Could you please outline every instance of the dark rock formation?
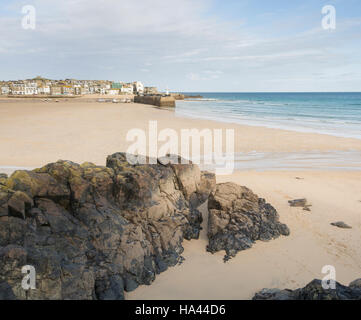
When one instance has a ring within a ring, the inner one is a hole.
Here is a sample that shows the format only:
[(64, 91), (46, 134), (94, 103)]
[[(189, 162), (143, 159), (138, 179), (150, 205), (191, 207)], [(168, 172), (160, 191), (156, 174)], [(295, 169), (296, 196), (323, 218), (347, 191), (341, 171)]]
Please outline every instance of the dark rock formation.
[(346, 229), (352, 229), (352, 227), (341, 221), (339, 221), (337, 222), (331, 223), (332, 226), (335, 226), (339, 228)]
[(290, 231), (286, 225), (279, 222), (279, 217), (277, 211), (263, 199), (258, 198), (252, 191), (245, 187), (240, 186), (233, 183), (225, 183), (223, 184), (218, 184), (215, 193), (210, 195), (208, 204), (209, 214), (209, 231), (208, 229), (209, 244), (206, 250), (212, 253), (223, 250), (226, 250), (225, 262), (236, 255), (240, 251), (250, 248), (256, 240), (267, 241), (278, 237), (281, 235), (289, 235)]
[[(32, 171), (17, 171), (9, 177), (1, 176), (0, 185), (0, 299), (124, 299), (124, 291), (131, 291), (141, 284), (151, 284), (157, 274), (181, 261), (182, 243), (184, 238), (189, 239), (198, 238), (202, 219), (197, 207), (204, 201), (215, 186), (215, 178), (213, 174), (201, 172), (196, 165), (164, 165), (160, 163), (152, 165), (130, 165), (126, 160), (125, 154), (117, 153), (108, 157), (106, 167), (85, 163), (81, 165), (68, 161), (60, 161)], [(24, 291), (21, 286), (23, 275), (21, 270), (24, 265), (33, 265), (36, 270), (36, 290)]]
[(4, 185), (4, 184), (6, 181), (8, 177), (6, 174), (2, 173), (0, 173), (0, 185)]
[(322, 286), (322, 281), (315, 279), (303, 288), (297, 289), (293, 291), (288, 289), (283, 290), (275, 289), (264, 289), (254, 295), (253, 300), (361, 300), (361, 279), (356, 280), (351, 283), (348, 287), (340, 284), (336, 282), (336, 289), (324, 289)]

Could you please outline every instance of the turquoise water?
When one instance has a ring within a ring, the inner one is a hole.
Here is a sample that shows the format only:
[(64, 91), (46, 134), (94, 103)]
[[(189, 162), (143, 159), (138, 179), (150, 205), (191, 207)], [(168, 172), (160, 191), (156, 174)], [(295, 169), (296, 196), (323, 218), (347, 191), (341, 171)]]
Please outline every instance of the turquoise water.
[(177, 101), (176, 114), (184, 116), (250, 125), (284, 129), (303, 132), (311, 132), (327, 134), (337, 136), (361, 139), (361, 93), (187, 93), (191, 95), (202, 95), (205, 99), (198, 99), (187, 101)]

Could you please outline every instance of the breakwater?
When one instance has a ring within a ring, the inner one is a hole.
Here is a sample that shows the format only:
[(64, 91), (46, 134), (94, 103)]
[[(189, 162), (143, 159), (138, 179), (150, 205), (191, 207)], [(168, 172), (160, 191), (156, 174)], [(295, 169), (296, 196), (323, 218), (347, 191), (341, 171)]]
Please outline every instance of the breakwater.
[(134, 98), (134, 102), (137, 103), (139, 103), (153, 105), (160, 107), (175, 107), (175, 99), (172, 97), (168, 96), (162, 97), (164, 96), (135, 96)]

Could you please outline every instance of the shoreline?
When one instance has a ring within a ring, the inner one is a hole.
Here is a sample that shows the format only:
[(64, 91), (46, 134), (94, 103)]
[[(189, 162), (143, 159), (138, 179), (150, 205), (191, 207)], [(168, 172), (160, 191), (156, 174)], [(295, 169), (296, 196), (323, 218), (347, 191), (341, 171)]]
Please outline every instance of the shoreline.
[(90, 102), (86, 103), (78, 103), (74, 101), (59, 101), (61, 102), (9, 103), (0, 103), (0, 124), (1, 148), (6, 151), (0, 161), (0, 166), (37, 167), (62, 159), (68, 159), (79, 163), (90, 161), (96, 164), (103, 165), (106, 156), (115, 152), (125, 152), (131, 143), (125, 141), (127, 132), (135, 127), (148, 132), (149, 120), (158, 120), (158, 131), (170, 127), (179, 133), (181, 129), (224, 129), (233, 129), (235, 133), (235, 153), (264, 152), (301, 152), (312, 151), (316, 152), (339, 151), (361, 151), (361, 140), (349, 138), (336, 137), (324, 134), (306, 133), (285, 130), (217, 122), (212, 120), (203, 120), (181, 117), (174, 112), (146, 105), (130, 103), (126, 104), (120, 103), (115, 104)]
[(240, 123), (232, 120), (226, 121), (225, 120), (221, 121), (211, 117), (207, 118), (207, 117), (203, 118), (199, 116), (193, 115), (195, 116), (184, 114), (179, 114), (179, 118), (180, 117), (199, 120), (212, 121), (225, 124), (225, 123), (242, 126), (256, 127), (260, 127), (262, 128), (280, 130), (300, 133), (325, 135), (333, 137), (351, 139), (361, 140), (361, 137), (357, 137), (345, 134), (336, 134), (329, 132), (322, 132), (316, 130), (318, 129), (308, 129), (310, 130), (298, 128), (300, 129), (290, 129), (286, 127), (284, 127), (273, 125), (250, 124)]

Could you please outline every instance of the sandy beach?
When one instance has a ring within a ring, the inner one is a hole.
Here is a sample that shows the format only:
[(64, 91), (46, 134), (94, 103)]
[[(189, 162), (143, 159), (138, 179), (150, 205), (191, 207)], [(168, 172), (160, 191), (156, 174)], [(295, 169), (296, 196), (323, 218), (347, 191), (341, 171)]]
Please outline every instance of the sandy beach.
[[(204, 229), (199, 240), (184, 243), (184, 254), (185, 260), (182, 265), (174, 267), (159, 275), (151, 286), (143, 286), (127, 295), (127, 299), (247, 299), (251, 299), (256, 292), (264, 288), (286, 288), (295, 289), (304, 286), (315, 278), (322, 279), (325, 275), (320, 272), (324, 265), (333, 265), (336, 269), (337, 281), (346, 285), (361, 275), (361, 248), (360, 239), (361, 217), (361, 172), (240, 172), (230, 176), (217, 177), (217, 182), (231, 181), (247, 186), (260, 196), (268, 200), (279, 212), (281, 220), (289, 226), (292, 235), (267, 242), (259, 242), (250, 249), (241, 252), (227, 263), (223, 263), (223, 252), (211, 255), (205, 249), (208, 242), (206, 234), (207, 220), (203, 223)], [(306, 212), (299, 208), (290, 208), (286, 201), (305, 196), (312, 205), (312, 212)], [(354, 228), (348, 230), (335, 228), (329, 223), (343, 220)], [(294, 178), (302, 176), (303, 180), (298, 180)], [(206, 213), (205, 205), (202, 212)]]
[(345, 150), (361, 150), (361, 140), (335, 137), (326, 135), (305, 133), (251, 126), (244, 126), (227, 123), (178, 117), (175, 112), (139, 104), (118, 104), (93, 102), (89, 103), (70, 100), (57, 102), (25, 102), (0, 103), (0, 125), (1, 151), (0, 166), (38, 167), (59, 159), (70, 160), (80, 163), (90, 161), (96, 164), (103, 165), (106, 156), (118, 151), (125, 151), (132, 143), (126, 141), (126, 134), (130, 129), (139, 128), (148, 131), (149, 120), (158, 120), (158, 131), (167, 128), (175, 129), (178, 133), (181, 129), (235, 129), (235, 152), (249, 152), (253, 151), (274, 152), (281, 152)]
[[(324, 170), (292, 171), (265, 171), (260, 172), (254, 171), (239, 171), (229, 176), (217, 176), (217, 183), (231, 181), (247, 186), (274, 206), (278, 211), (281, 221), (289, 226), (292, 235), (266, 243), (258, 242), (253, 248), (240, 253), (226, 264), (222, 261), (223, 253), (212, 255), (205, 250), (207, 243), (206, 232), (207, 220), (199, 240), (184, 242), (184, 263), (170, 269), (158, 276), (152, 286), (143, 286), (126, 295), (126, 299), (250, 299), (255, 292), (265, 287), (294, 288), (303, 286), (315, 278), (322, 278), (321, 268), (325, 265), (332, 265), (336, 267), (338, 281), (345, 284), (361, 276), (361, 245), (360, 240), (361, 218), (361, 171)], [(158, 129), (171, 128), (177, 131), (188, 128), (235, 129), (235, 152), (266, 152), (343, 151), (361, 151), (361, 140), (335, 137), (327, 135), (297, 132), (178, 117), (175, 112), (138, 104), (82, 103), (75, 101), (45, 102), (0, 102), (0, 172), (10, 172), (17, 168), (35, 168), (60, 159), (81, 163), (87, 161), (102, 165), (106, 156), (119, 151), (126, 151), (130, 143), (125, 140), (128, 131), (136, 127), (148, 131), (148, 120), (158, 120)], [(287, 200), (306, 197), (312, 205), (312, 212), (289, 207)], [(329, 224), (341, 220), (352, 226), (352, 229), (339, 229)], [(206, 219), (206, 204), (201, 208)]]

